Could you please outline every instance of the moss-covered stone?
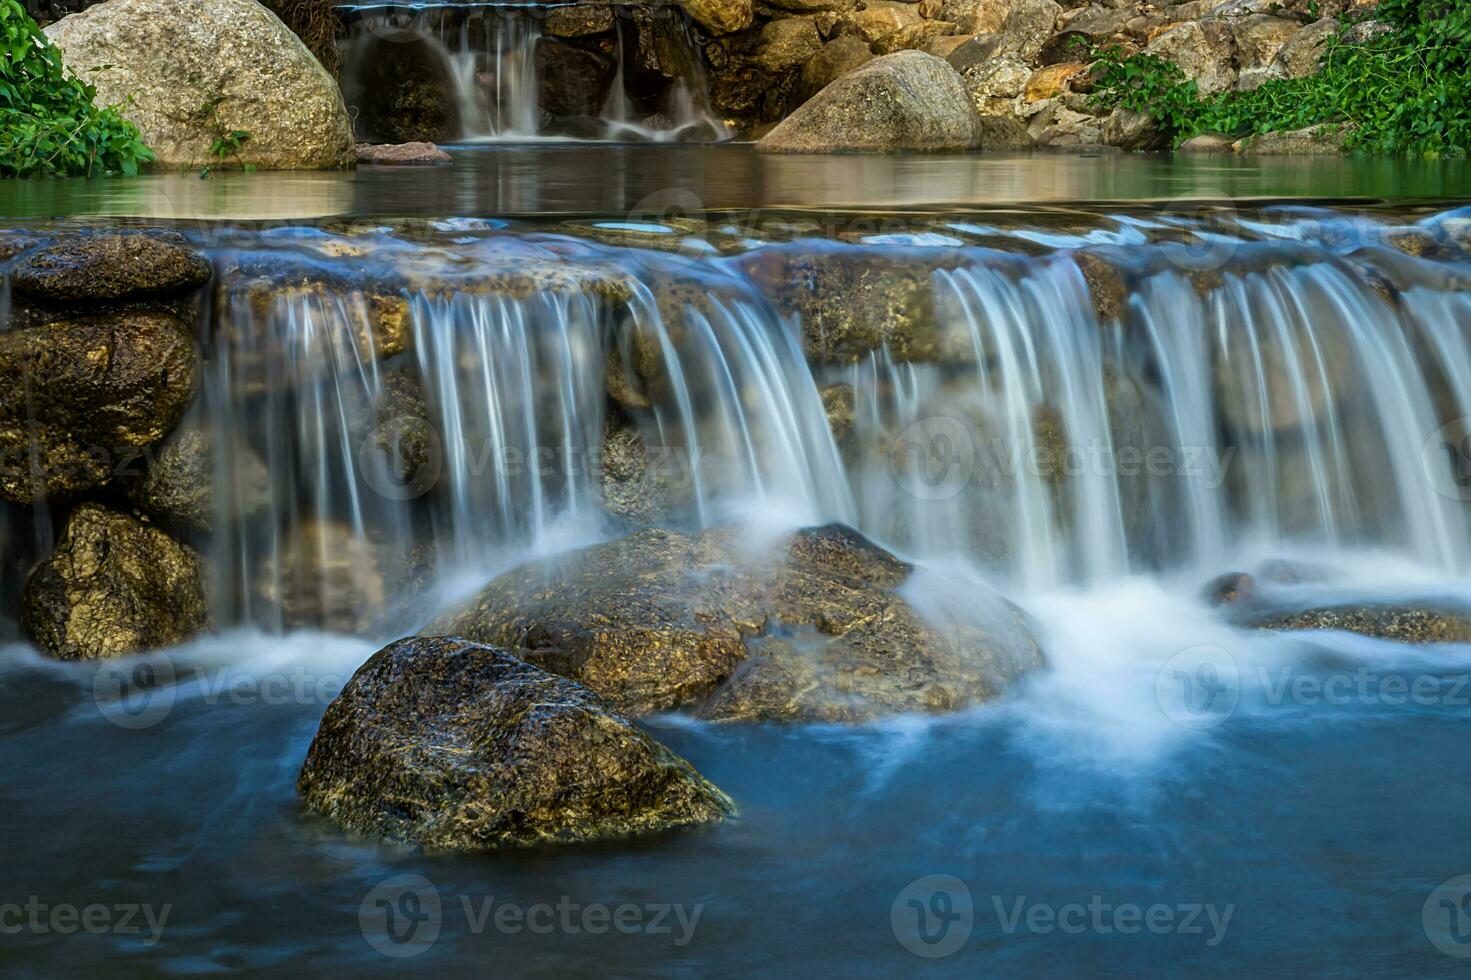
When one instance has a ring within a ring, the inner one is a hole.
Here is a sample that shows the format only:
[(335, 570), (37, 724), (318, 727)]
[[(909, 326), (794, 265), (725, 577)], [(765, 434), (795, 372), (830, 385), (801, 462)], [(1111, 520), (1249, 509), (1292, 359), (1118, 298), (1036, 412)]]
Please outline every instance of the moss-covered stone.
[(22, 597), (22, 628), (44, 653), (61, 659), (78, 660), (119, 656), (183, 643), (208, 627), (208, 611), (201, 560), (192, 550), (133, 517), (91, 503), (79, 505), (69, 517), (54, 553), (31, 572)]
[(125, 312), (63, 321), (0, 333), (0, 497), (25, 504), (41, 498), (72, 494), (107, 483), (139, 449), (161, 439), (177, 424), (194, 396), (198, 374), (196, 346), (185, 325), (172, 316), (154, 312)]
[(427, 630), (505, 646), (529, 661), (579, 681), (632, 715), (686, 708), (723, 720), (856, 721), (899, 712), (952, 711), (997, 697), (1011, 680), (1042, 665), (1043, 657), (1020, 611), (996, 597), (976, 596), (977, 609), (991, 602), (997, 611), (992, 627), (925, 621), (900, 592), (912, 569), (853, 530), (836, 525), (799, 531), (772, 549), (751, 550), (735, 529), (719, 528), (694, 537), (654, 529), (514, 570), (493, 582), (464, 608), (442, 617)]
[(170, 296), (198, 289), (209, 280), (211, 272), (209, 261), (182, 242), (146, 234), (110, 234), (64, 239), (26, 255), (15, 266), (12, 284), (19, 295), (51, 303), (109, 302)]
[(504, 651), (454, 638), (431, 637), (400, 640), (372, 656), (327, 710), (300, 774), (298, 789), (307, 807), (358, 833), (440, 849), (473, 850), (599, 840), (716, 822), (735, 811), (732, 801), (681, 758), (660, 745), (584, 687), (519, 660)]

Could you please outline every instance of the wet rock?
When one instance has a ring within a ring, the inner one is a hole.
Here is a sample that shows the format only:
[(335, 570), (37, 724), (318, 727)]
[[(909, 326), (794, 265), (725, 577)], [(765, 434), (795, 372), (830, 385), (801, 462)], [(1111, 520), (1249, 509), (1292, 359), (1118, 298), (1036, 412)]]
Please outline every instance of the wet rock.
[(943, 325), (935, 307), (934, 273), (963, 266), (963, 255), (946, 250), (910, 250), (901, 255), (874, 248), (801, 245), (764, 247), (735, 262), (784, 314), (800, 316), (804, 346), (809, 358), (819, 361), (852, 361), (885, 347), (897, 361), (968, 361), (975, 356), (969, 331)]
[(1207, 584), (1202, 591), (1201, 596), (1210, 606), (1219, 606), (1251, 599), (1256, 595), (1257, 589), (1256, 582), (1252, 576), (1243, 572), (1234, 572), (1221, 575)]
[(945, 61), (919, 51), (904, 51), (875, 59), (833, 82), (759, 141), (756, 148), (763, 152), (885, 152), (919, 150), (938, 151), (967, 149), (975, 144), (974, 112), (959, 75)]
[(840, 445), (846, 441), (852, 430), (855, 407), (855, 393), (852, 387), (846, 384), (834, 384), (823, 387), (820, 392), (821, 401), (835, 442)]
[(872, 60), (874, 56), (868, 45), (857, 37), (852, 35), (838, 37), (826, 43), (804, 66), (796, 93), (799, 104), (806, 101), (838, 78)]
[(1471, 610), (1434, 605), (1385, 604), (1374, 603), (1347, 603), (1303, 610), (1254, 612), (1237, 620), (1238, 624), (1251, 628), (1276, 631), (1342, 631), (1410, 644), (1453, 643), (1471, 643)]
[(233, 447), (226, 465), (219, 465), (208, 429), (186, 424), (145, 455), (152, 459), (143, 478), (129, 489), (129, 495), (140, 510), (164, 524), (208, 532), (214, 528), (217, 507), (216, 484), (222, 481), (232, 520), (246, 520), (262, 512), (269, 502), (269, 476), (264, 463), (255, 451), (246, 446)]
[(53, 24), (45, 30), (67, 64), (97, 89), (97, 104), (122, 106), (122, 113), (137, 125), (144, 141), (156, 154), (159, 167), (188, 168), (220, 164), (211, 147), (222, 131), (248, 131), (249, 139), (228, 163), (268, 169), (335, 169), (353, 165), (352, 126), (335, 80), (305, 46), (275, 15), (253, 0), (109, 0)]
[(387, 559), (375, 542), (343, 521), (306, 520), (293, 525), (283, 536), (276, 550), (261, 561), (254, 589), (259, 601), (278, 611), (281, 624), (289, 628), (315, 628), (344, 633), (366, 632), (382, 621), (391, 595), (386, 574)]
[(356, 149), (357, 162), (361, 165), (394, 166), (434, 166), (452, 163), (450, 155), (431, 142), (412, 142), (399, 144), (360, 144)]
[(1159, 123), (1148, 113), (1119, 108), (1112, 111), (1103, 121), (1102, 138), (1105, 143), (1126, 150), (1153, 151), (1165, 148), (1168, 141)]
[(360, 129), (370, 138), (391, 144), (448, 142), (460, 137), (460, 123), (453, 95), (453, 83), (443, 59), (425, 39), (407, 30), (374, 38), (373, 45), (358, 56), (360, 67), (348, 80), (345, 94), (354, 107)]
[(33, 251), (15, 265), (12, 282), (17, 295), (55, 304), (111, 302), (164, 297), (190, 292), (204, 285), (211, 276), (210, 262), (183, 242), (147, 234), (107, 234), (69, 238)]
[(682, 759), (663, 747), (582, 686), (519, 660), (501, 650), (450, 637), (408, 638), (385, 647), (366, 662), (326, 711), (297, 781), (304, 805), (356, 833), (435, 849), (471, 851), (619, 838), (717, 822), (736, 811), (733, 802)]
[(22, 627), (35, 644), (49, 656), (71, 660), (112, 657), (171, 646), (187, 641), (207, 628), (208, 614), (201, 560), (192, 550), (132, 517), (87, 502), (72, 510), (53, 554), (36, 567), (29, 576), (22, 599)]
[[(573, 38), (604, 33), (612, 30), (615, 22), (613, 7), (605, 2), (553, 7), (549, 9), (543, 22), (543, 34), (554, 37)], [(735, 8), (740, 4), (723, 4), (727, 8)], [(742, 24), (731, 29), (739, 29), (746, 24)], [(749, 19), (749, 4), (746, 8)]]
[(1187, 77), (1195, 81), (1202, 95), (1211, 95), (1234, 88), (1237, 78), (1235, 41), (1230, 25), (1220, 21), (1192, 21), (1178, 25), (1158, 35), (1145, 48), (1145, 52), (1176, 64)]
[(753, 18), (753, 7), (752, 0), (682, 0), (684, 9), (694, 21), (716, 35), (726, 34), (745, 29), (751, 25)]
[(101, 315), (0, 332), (0, 497), (19, 503), (72, 494), (108, 483), (139, 450), (163, 437), (178, 424), (194, 395), (198, 372), (196, 347), (184, 324), (167, 314), (139, 312)]
[(443, 448), (418, 379), (404, 369), (397, 369), (382, 374), (382, 389), (373, 404), (374, 423), (365, 435), (358, 454), (358, 466), (365, 475), (373, 473), (370, 485), (387, 490), (396, 498), (407, 500), (417, 499), (430, 492), (437, 483), (443, 467)]
[(493, 582), (464, 609), (443, 617), (427, 630), (503, 644), (530, 662), (577, 680), (631, 715), (693, 707), (706, 717), (725, 720), (855, 721), (897, 712), (955, 710), (996, 697), (1011, 680), (1044, 663), (1021, 612), (998, 599), (978, 597), (977, 610), (990, 604), (995, 618), (984, 626), (926, 623), (898, 591), (910, 575), (909, 567), (848, 528), (833, 526), (801, 530), (771, 551), (751, 551), (734, 529), (716, 529), (694, 537), (654, 529), (519, 569)]
[(1337, 124), (1321, 124), (1293, 131), (1252, 135), (1237, 141), (1234, 145), (1237, 152), (1264, 155), (1336, 155), (1345, 152), (1345, 144), (1351, 131), (1348, 126)]
[(601, 455), (601, 482), (603, 507), (609, 513), (642, 526), (655, 524), (688, 496), (690, 488), (682, 485), (678, 474), (669, 472), (668, 458), (655, 459), (639, 427), (616, 414), (605, 421)]

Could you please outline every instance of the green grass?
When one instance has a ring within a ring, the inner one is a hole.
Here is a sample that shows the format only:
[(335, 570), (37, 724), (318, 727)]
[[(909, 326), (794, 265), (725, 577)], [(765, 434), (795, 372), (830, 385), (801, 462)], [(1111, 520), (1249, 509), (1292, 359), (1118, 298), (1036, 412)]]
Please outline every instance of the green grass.
[(1096, 53), (1097, 82), (1091, 99), (1102, 108), (1122, 107), (1151, 114), (1176, 145), (1198, 134), (1218, 133), (1233, 137), (1287, 131), (1320, 124), (1341, 125), (1347, 148), (1375, 154), (1436, 157), (1465, 156), (1471, 147), (1471, 4), (1461, 0), (1385, 0), (1372, 16), (1393, 26), (1391, 32), (1354, 44), (1345, 36), (1353, 25), (1348, 23), (1324, 44), (1319, 74), (1300, 79), (1272, 80), (1251, 92), (1227, 92), (1204, 98), (1176, 65), (1146, 54), (1124, 57), (1115, 49)]
[(95, 88), (67, 72), (58, 53), (17, 0), (0, 0), (0, 177), (89, 176), (101, 173), (135, 174), (141, 165), (154, 159), (136, 128), (122, 117), (116, 107), (95, 107)]

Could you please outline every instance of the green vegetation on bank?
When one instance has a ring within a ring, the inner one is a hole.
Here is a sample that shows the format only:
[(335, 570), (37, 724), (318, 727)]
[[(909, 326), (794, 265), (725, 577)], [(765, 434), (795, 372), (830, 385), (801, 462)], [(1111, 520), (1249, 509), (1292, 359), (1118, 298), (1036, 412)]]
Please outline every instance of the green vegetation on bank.
[(59, 54), (18, 0), (0, 0), (0, 177), (85, 176), (110, 172), (133, 174), (154, 156), (143, 143), (138, 130), (114, 109), (94, 106), (95, 88), (66, 71)]
[(1175, 145), (1199, 134), (1218, 133), (1234, 137), (1295, 130), (1319, 124), (1341, 125), (1346, 147), (1380, 155), (1465, 156), (1471, 148), (1471, 4), (1461, 0), (1385, 0), (1371, 16), (1393, 29), (1381, 33), (1349, 22), (1325, 41), (1320, 73), (1305, 78), (1270, 80), (1253, 91), (1227, 92), (1205, 98), (1174, 64), (1144, 53), (1122, 58), (1116, 49), (1097, 53), (1095, 103), (1104, 107), (1120, 107), (1151, 114)]

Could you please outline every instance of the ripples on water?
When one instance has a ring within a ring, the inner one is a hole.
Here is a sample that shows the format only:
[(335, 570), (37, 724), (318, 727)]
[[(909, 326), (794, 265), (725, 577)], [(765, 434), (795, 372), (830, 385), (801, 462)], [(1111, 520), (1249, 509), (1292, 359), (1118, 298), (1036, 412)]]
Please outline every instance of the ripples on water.
[[(157, 947), (124, 937), (7, 936), (6, 958), (50, 976), (86, 965), (126, 976), (269, 968), (349, 973), (394, 967), (365, 943), (357, 918), (368, 889), (396, 872), (427, 876), (446, 902), (442, 937), (409, 969), (555, 976), (595, 967), (611, 974), (797, 973), (1050, 975), (1385, 973), (1450, 976), (1459, 964), (1427, 943), (1420, 910), (1437, 883), (1471, 869), (1461, 827), (1471, 793), (1458, 778), (1471, 649), (1407, 646), (1345, 635), (1265, 635), (1232, 630), (1196, 596), (1209, 575), (1283, 556), (1333, 568), (1334, 582), (1291, 586), (1302, 601), (1435, 595), (1469, 602), (1463, 508), (1427, 488), (1423, 440), (1467, 395), (1471, 314), (1460, 272), (1400, 258), (1380, 243), (1374, 224), (1281, 211), (1175, 236), (1166, 219), (1125, 215), (1090, 227), (1003, 229), (973, 214), (876, 240), (909, 259), (961, 242), (973, 260), (932, 280), (949, 328), (985, 357), (945, 369), (906, 366), (877, 354), (833, 373), (856, 390), (858, 454), (840, 457), (824, 426), (817, 384), (784, 321), (727, 260), (633, 251), (521, 228), (506, 232), (517, 265), (560, 251), (577, 265), (635, 272), (634, 337), (652, 343), (670, 381), (644, 420), (668, 442), (721, 450), (722, 480), (691, 495), (693, 525), (760, 513), (773, 525), (844, 517), (929, 566), (909, 587), (918, 608), (943, 619), (990, 583), (1004, 589), (1036, 618), (1052, 666), (1001, 702), (954, 718), (903, 718), (856, 728), (703, 725), (679, 718), (651, 719), (656, 734), (739, 801), (743, 816), (714, 830), (618, 844), (472, 858), (417, 855), (354, 840), (298, 811), (293, 782), (324, 705), (380, 641), (416, 624), (412, 610), (371, 638), (288, 631), (243, 588), (220, 611), (236, 627), (178, 650), (123, 662), (162, 680), (131, 715), (96, 697), (94, 667), (50, 663), (17, 646), (2, 651), (0, 723), (11, 764), (0, 779), (10, 851), (5, 899), (171, 905), (168, 929)], [(586, 294), (514, 298), (426, 288), (412, 297), (415, 366), (425, 377), (440, 428), (527, 449), (550, 442), (591, 452), (599, 436), (606, 359), (632, 356), (608, 342), (608, 310)], [(345, 498), (361, 524), (420, 539), (392, 503), (363, 492), (350, 434), (325, 425), (382, 384), (355, 305), (281, 295), (264, 315), (223, 307), (256, 332), (221, 335), (205, 412), (235, 434), (284, 431), (273, 499), (290, 514), (339, 516)], [(1074, 439), (1114, 442), (1107, 372), (1128, 365), (1158, 393), (1133, 408), (1168, 445), (1224, 446), (1212, 398), (1236, 396), (1234, 439), (1254, 449), (1241, 487), (1156, 486), (1141, 522), (1127, 518), (1128, 481), (1087, 472), (1055, 491), (1018, 476), (981, 500), (1010, 543), (997, 555), (970, 546), (975, 511), (898, 494), (884, 441), (941, 411), (973, 410), (1025, 445), (1037, 439), (1036, 407), (1052, 401)], [(451, 457), (435, 528), (447, 593), (521, 558), (611, 534), (585, 484), (485, 486)], [(692, 937), (476, 932), (460, 902), (556, 903), (676, 903), (701, 909)], [(1003, 930), (1013, 903), (1087, 904), (1095, 895), (1112, 904), (1231, 907), (1225, 935)], [(897, 943), (889, 907), (912, 880), (935, 873), (963, 878), (975, 901), (975, 928), (962, 952), (930, 963)], [(360, 232), (361, 263), (438, 276), (494, 259), (499, 225), (457, 221), (418, 235)], [(250, 343), (288, 354), (286, 379), (318, 393), (237, 419), (224, 410), (259, 370)], [(1078, 268), (1052, 249), (1098, 248), (1132, 277), (1120, 322), (1100, 325)], [(1203, 296), (1168, 251), (1229, 234), (1248, 244)], [(1237, 696), (1219, 712), (1195, 712), (1176, 678), (1198, 676), (1201, 649)], [(294, 238), (286, 257), (320, 267), (348, 235)], [(670, 309), (651, 285), (669, 276), (693, 279), (702, 300)], [(217, 567), (251, 567), (259, 538), (218, 543)], [(1301, 441), (1279, 445), (1273, 421), (1292, 409), (1310, 418)], [(1252, 370), (1214, 382), (1210, 348)], [(707, 228), (697, 243), (739, 255), (738, 238)], [(266, 244), (243, 232), (229, 255), (243, 263)], [(1426, 399), (1430, 378), (1449, 379), (1450, 407)], [(1366, 275), (1393, 277), (1397, 299), (1389, 305)], [(648, 234), (647, 222), (613, 222), (616, 235)]]

